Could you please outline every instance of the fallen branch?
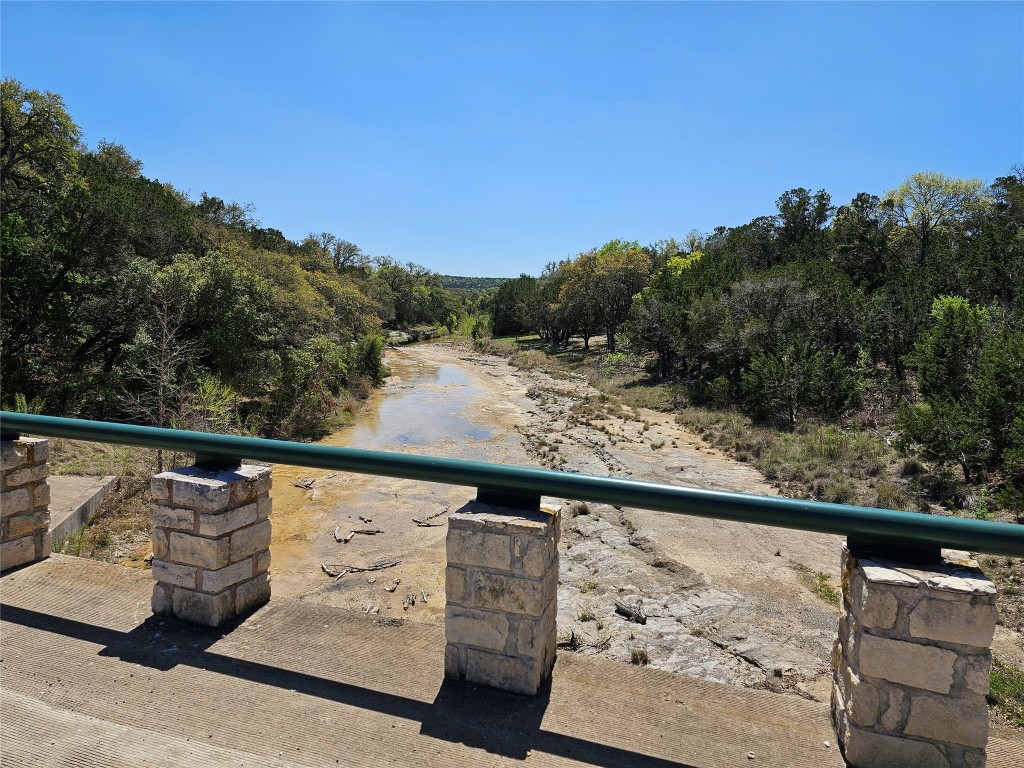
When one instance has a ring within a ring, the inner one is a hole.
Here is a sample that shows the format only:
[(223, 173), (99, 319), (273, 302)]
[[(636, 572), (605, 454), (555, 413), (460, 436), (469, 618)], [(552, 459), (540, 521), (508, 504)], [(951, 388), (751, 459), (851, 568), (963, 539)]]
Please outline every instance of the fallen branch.
[(413, 593), (409, 593), (405, 598), (403, 602), (403, 610), (408, 610), (408, 608), (414, 606), (416, 602), (416, 598)]
[(371, 523), (373, 519), (362, 516), (359, 516), (359, 520), (367, 524)]
[(646, 624), (647, 619), (647, 615), (642, 609), (642, 599), (638, 599), (636, 606), (630, 606), (615, 599), (615, 612), (626, 617), (630, 621), (640, 624)]
[(365, 567), (354, 566), (342, 564), (322, 564), (321, 568), (327, 575), (338, 578), (349, 573), (354, 573), (375, 571), (382, 570), (396, 566), (402, 562), (401, 560), (395, 560), (380, 563)]
[(340, 527), (336, 527), (334, 531), (334, 538), (339, 543), (347, 544), (356, 534), (375, 535), (383, 532), (383, 530), (377, 529), (361, 529), (351, 530), (346, 536), (342, 537), (340, 534)]
[(451, 505), (449, 503), (442, 511), (426, 517), (422, 519), (412, 518), (413, 522), (420, 527), (439, 527), (443, 525), (442, 523), (430, 523), (429, 521), (437, 518), (445, 514), (449, 511)]

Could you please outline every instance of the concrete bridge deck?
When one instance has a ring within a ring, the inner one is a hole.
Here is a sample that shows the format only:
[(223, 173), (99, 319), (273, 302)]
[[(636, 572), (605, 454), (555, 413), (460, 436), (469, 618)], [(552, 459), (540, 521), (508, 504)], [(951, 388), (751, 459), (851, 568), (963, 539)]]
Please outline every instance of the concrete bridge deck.
[[(0, 578), (0, 722), (0, 760), (4, 766), (533, 766), (627, 766), (639, 768), (715, 768), (719, 766), (838, 768), (843, 764), (830, 727), (826, 705), (760, 691), (735, 688), (567, 653), (560, 654), (549, 690), (532, 699), (447, 681), (443, 678), (444, 637), (441, 628), (377, 618), (277, 597), (230, 632), (207, 630), (150, 614), (151, 581), (148, 572), (56, 555)], [(988, 768), (1024, 765), (1019, 743), (991, 742)]]

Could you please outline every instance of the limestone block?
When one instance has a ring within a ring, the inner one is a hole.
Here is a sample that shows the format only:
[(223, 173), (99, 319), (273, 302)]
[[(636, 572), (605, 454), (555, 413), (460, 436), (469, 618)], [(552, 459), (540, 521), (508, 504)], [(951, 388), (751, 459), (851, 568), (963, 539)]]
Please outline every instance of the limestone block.
[(254, 575), (268, 571), (271, 564), (271, 554), (269, 550), (265, 550), (256, 554)]
[(159, 528), (155, 528), (152, 533), (151, 540), (154, 560), (164, 560), (167, 556), (169, 541), (169, 534), (165, 529)]
[(159, 560), (154, 557), (152, 564), (152, 574), (154, 579), (165, 584), (192, 589), (196, 589), (197, 577), (197, 570), (195, 566), (177, 564)]
[(543, 582), (477, 570), (472, 576), (473, 607), (525, 615), (539, 618), (543, 615), (546, 605)]
[(542, 537), (546, 535), (554, 519), (552, 514), (545, 512), (532, 512), (521, 510), (512, 510), (471, 502), (449, 517), (449, 529), (456, 529), (510, 535), (519, 535)]
[(207, 536), (219, 536), (252, 524), (258, 520), (258, 512), (256, 503), (252, 503), (230, 510), (225, 509), (210, 513), (199, 513), (199, 524), (198, 533)]
[(865, 626), (874, 628), (891, 629), (895, 625), (898, 612), (898, 602), (895, 596), (882, 584), (870, 584), (856, 572), (851, 582), (851, 593), (849, 597), (849, 604), (860, 622)]
[(532, 695), (536, 693), (542, 678), (540, 663), (534, 660), (518, 658), (471, 649), (466, 650), (466, 672), (465, 677), (467, 681), (527, 695)]
[(945, 742), (951, 742), (972, 747), (985, 748), (988, 736), (988, 713), (985, 704), (969, 704), (947, 697), (938, 697), (925, 694), (912, 695), (909, 720), (904, 730), (904, 734)]
[(447, 644), (445, 647), (445, 676), (456, 679), (464, 679), (465, 675), (465, 670), (462, 664), (460, 648), (455, 645)]
[(236, 561), (254, 554), (259, 551), (268, 549), (271, 542), (271, 523), (266, 520), (236, 531), (230, 535), (230, 561)]
[(270, 575), (264, 572), (238, 586), (235, 591), (235, 611), (240, 615), (248, 612), (268, 602), (270, 598), (271, 589), (270, 584)]
[(919, 586), (919, 579), (887, 564), (863, 557), (860, 561), (860, 566), (865, 578), (869, 583), (888, 584), (896, 586), (915, 587)]
[(171, 501), (174, 506), (182, 506), (201, 512), (211, 512), (226, 508), (230, 505), (231, 491), (231, 481), (236, 478), (232, 471), (205, 470), (199, 467), (185, 467), (169, 473), (171, 484)]
[(986, 696), (989, 692), (991, 664), (992, 656), (991, 651), (987, 651), (981, 654), (976, 654), (964, 657), (964, 670), (963, 674), (964, 688), (970, 693), (982, 696)]
[(226, 566), (229, 561), (229, 543), (227, 539), (208, 539), (180, 532), (174, 531), (169, 534), (168, 560), (215, 570)]
[(40, 547), (38, 553), (38, 558), (41, 559), (49, 557), (52, 552), (52, 533), (48, 530), (44, 530), (40, 538)]
[(171, 507), (155, 504), (153, 508), (153, 525), (156, 527), (187, 531), (192, 531), (194, 527), (194, 514), (191, 510)]
[(6, 474), (4, 478), (4, 483), (7, 488), (13, 488), (44, 480), (49, 476), (49, 467), (45, 464), (30, 465)]
[(454, 529), (450, 525), (447, 537), (447, 559), (449, 563), (461, 565), (470, 565), (509, 571), (511, 566), (511, 537), (488, 532), (483, 532)]
[(445, 637), (448, 644), (461, 644), (494, 650), (500, 652), (504, 651), (509, 633), (509, 618), (501, 613), (474, 610), (450, 605), (445, 610)]
[(233, 616), (233, 596), (230, 590), (213, 595), (179, 587), (175, 587), (173, 591), (172, 600), (173, 613), (177, 618), (196, 623), (214, 627), (219, 626)]
[(445, 579), (446, 599), (448, 603), (454, 603), (459, 604), (464, 602), (466, 593), (467, 581), (467, 574), (464, 569), (451, 566), (447, 566), (445, 574)]
[(920, 601), (910, 614), (910, 633), (912, 637), (987, 648), (991, 644), (996, 626), (997, 614), (995, 605), (990, 603), (974, 604), (968, 601), (956, 601), (925, 598)]
[(174, 473), (168, 472), (163, 472), (152, 477), (150, 483), (150, 491), (152, 499), (156, 502), (169, 502), (171, 498), (171, 478)]
[(4, 471), (14, 469), (23, 464), (30, 462), (29, 455), (29, 444), (22, 439), (14, 441), (0, 441), (0, 470)]
[(940, 693), (949, 693), (953, 678), (953, 666), (957, 657), (953, 651), (865, 634), (860, 637), (859, 666), (860, 673), (866, 676), (880, 678), (897, 683)]
[(28, 449), (26, 458), (29, 463), (44, 464), (48, 461), (50, 456), (49, 439), (47, 438), (22, 437), (19, 441), (26, 445)]
[(949, 768), (949, 762), (940, 750), (935, 745), (925, 742), (895, 737), (864, 730), (852, 725), (848, 725), (844, 747), (844, 756), (849, 764), (858, 768), (934, 768)]
[(263, 495), (258, 498), (256, 503), (257, 505), (257, 516), (259, 520), (267, 519), (270, 515), (272, 511), (272, 501), (269, 495)]
[(548, 647), (553, 641), (557, 644), (557, 636), (555, 620), (555, 612), (552, 608), (541, 620), (520, 619), (517, 635), (517, 654), (543, 660)]
[(853, 722), (862, 727), (871, 727), (876, 724), (879, 713), (879, 695), (877, 689), (872, 685), (860, 679), (847, 665), (843, 665), (842, 672), (840, 679), (843, 696), (844, 706)]
[(552, 536), (540, 537), (514, 536), (513, 551), (514, 557), (521, 559), (521, 574), (533, 578), (542, 578), (551, 567), (555, 559), (556, 547)]
[(32, 505), (37, 508), (46, 507), (50, 504), (51, 499), (50, 486), (49, 482), (40, 482), (34, 488), (32, 494)]
[(172, 597), (173, 589), (170, 585), (158, 582), (154, 586), (153, 593), (151, 599), (151, 607), (154, 614), (161, 615), (170, 614), (173, 610), (173, 604)]
[(907, 700), (907, 694), (900, 689), (895, 687), (888, 687), (887, 691), (888, 697), (888, 702), (878, 721), (879, 725), (886, 730), (895, 732), (899, 729), (903, 716), (903, 710)]
[(202, 576), (200, 590), (209, 593), (218, 593), (229, 587), (252, 578), (252, 562), (251, 557), (218, 570), (206, 570), (202, 572)]
[(32, 500), (29, 489), (24, 488), (20, 488), (15, 490), (0, 492), (0, 515), (5, 518), (14, 515), (20, 514), (29, 510), (32, 506)]
[(6, 521), (6, 534), (5, 538), (12, 539), (31, 534), (38, 530), (47, 530), (49, 526), (49, 511), (45, 509), (27, 514), (9, 517)]
[(0, 543), (0, 570), (6, 570), (13, 567), (34, 561), (36, 557), (35, 539), (32, 535)]
[(232, 471), (232, 477), (226, 479), (231, 485), (231, 506), (237, 506), (255, 502), (258, 497), (269, 492), (272, 483), (271, 468), (266, 466), (246, 464)]

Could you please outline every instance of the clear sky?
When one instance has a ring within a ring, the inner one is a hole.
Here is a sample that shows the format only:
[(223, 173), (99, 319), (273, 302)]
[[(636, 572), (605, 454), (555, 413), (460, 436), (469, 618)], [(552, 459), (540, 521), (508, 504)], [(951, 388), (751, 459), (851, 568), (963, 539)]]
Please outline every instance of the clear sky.
[(917, 170), (992, 180), (1024, 160), (1024, 2), (802, 3), (536, 3), (4, 2), (0, 8), (0, 71), (28, 87), (60, 93), (91, 147), (102, 139), (117, 141), (144, 163), (144, 172), (197, 197), (203, 192), (255, 206), (257, 219), (295, 239), (324, 230), (359, 244), (367, 253), (420, 263), (442, 273), (481, 276), (538, 275), (544, 264), (619, 238), (647, 243), (773, 214), (776, 197), (792, 187), (825, 188), (840, 205), (862, 190), (880, 195)]

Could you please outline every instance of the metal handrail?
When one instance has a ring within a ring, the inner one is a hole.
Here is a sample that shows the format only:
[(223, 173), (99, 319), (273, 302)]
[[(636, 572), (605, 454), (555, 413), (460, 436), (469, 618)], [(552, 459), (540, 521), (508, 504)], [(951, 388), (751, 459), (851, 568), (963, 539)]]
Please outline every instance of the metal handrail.
[(519, 496), (542, 495), (749, 523), (843, 535), (855, 540), (908, 548), (953, 548), (1019, 557), (1024, 556), (1024, 525), (949, 517), (820, 502), (678, 486), (641, 481), (435, 457), (310, 444), (0, 411), (0, 434), (24, 433), (187, 452), (220, 459), (247, 459), (480, 488)]

